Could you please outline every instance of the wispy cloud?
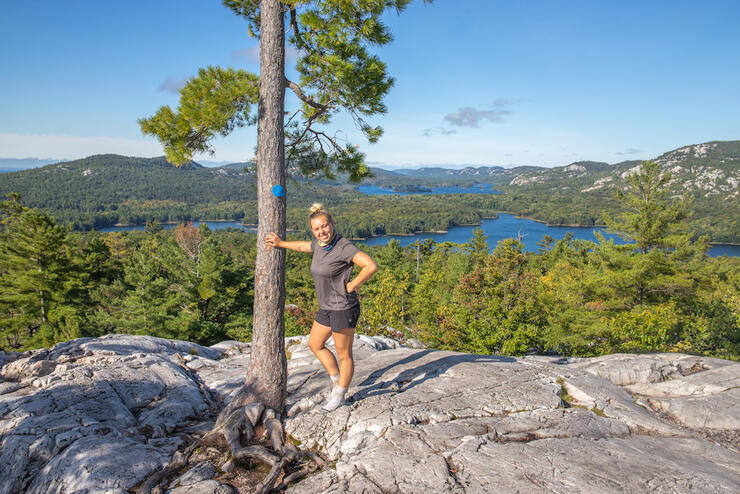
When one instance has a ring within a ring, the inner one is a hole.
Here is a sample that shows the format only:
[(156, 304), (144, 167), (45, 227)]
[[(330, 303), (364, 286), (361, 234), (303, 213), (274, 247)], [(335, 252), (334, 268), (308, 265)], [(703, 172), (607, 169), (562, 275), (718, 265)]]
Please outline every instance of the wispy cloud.
[(157, 156), (163, 154), (162, 148), (156, 140), (150, 139), (136, 139), (119, 137), (101, 136), (40, 135), (0, 133), (0, 148), (5, 156), (12, 157), (39, 155), (48, 156), (56, 158), (74, 159), (81, 158), (96, 154), (106, 154), (111, 153), (132, 156)]
[[(232, 51), (232, 57), (236, 60), (241, 61), (251, 65), (259, 65), (260, 57), (260, 45), (258, 44), (245, 49)], [(301, 51), (288, 44), (286, 47), (286, 62), (293, 63), (301, 56)]]
[(507, 108), (524, 100), (518, 99), (514, 100), (505, 98), (496, 98), (490, 103), (479, 105), (484, 109), (478, 109), (468, 106), (460, 108), (456, 112), (445, 115), (444, 119), (452, 125), (462, 127), (466, 127), (477, 128), (482, 121), (488, 121), (498, 123), (503, 122), (506, 117), (512, 115), (512, 111)]
[(448, 129), (441, 127), (431, 128), (423, 129), (421, 135), (424, 137), (430, 137), (438, 135), (453, 135), (458, 132), (454, 129)]
[(456, 126), (465, 127), (477, 128), (481, 121), (485, 120), (498, 123), (503, 122), (504, 118), (513, 114), (510, 110), (503, 109), (489, 110), (480, 110), (470, 107), (462, 107), (456, 112), (445, 115), (444, 119), (452, 125)]
[(642, 150), (634, 148), (628, 148), (628, 149), (614, 153), (617, 155), (628, 155), (637, 154), (641, 152), (642, 152)]
[(170, 76), (165, 79), (159, 86), (158, 90), (162, 92), (166, 92), (177, 93), (183, 88), (187, 81), (187, 79), (178, 77)]
[(245, 49), (240, 50), (236, 50), (232, 52), (232, 57), (237, 60), (245, 62), (249, 64), (259, 64), (259, 45), (255, 45)]
[(496, 98), (490, 105), (494, 107), (501, 108), (517, 104), (526, 101), (525, 99), (514, 99), (500, 98)]

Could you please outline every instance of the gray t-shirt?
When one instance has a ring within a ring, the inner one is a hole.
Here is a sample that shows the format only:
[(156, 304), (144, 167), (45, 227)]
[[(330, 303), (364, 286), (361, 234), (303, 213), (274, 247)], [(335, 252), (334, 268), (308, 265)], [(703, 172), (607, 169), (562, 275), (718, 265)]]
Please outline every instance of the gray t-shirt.
[(354, 265), (351, 260), (360, 250), (348, 240), (340, 236), (333, 248), (329, 251), (323, 250), (315, 238), (311, 243), (311, 249), (313, 256), (311, 266), (311, 270), (314, 280), (320, 309), (331, 310), (344, 310), (349, 309), (360, 303), (356, 292), (346, 293), (346, 285), (350, 280)]

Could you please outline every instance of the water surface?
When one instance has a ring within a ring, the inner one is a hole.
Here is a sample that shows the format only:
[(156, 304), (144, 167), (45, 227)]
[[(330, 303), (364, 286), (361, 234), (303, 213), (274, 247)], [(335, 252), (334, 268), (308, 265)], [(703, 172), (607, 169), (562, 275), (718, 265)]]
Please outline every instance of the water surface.
[(432, 194), (464, 193), (481, 194), (501, 194), (501, 191), (495, 190), (491, 184), (478, 184), (468, 187), (453, 186), (443, 187), (429, 187), (430, 191), (412, 192), (396, 192), (392, 189), (374, 185), (359, 185), (357, 188), (359, 192), (368, 195), (397, 195), (404, 196), (409, 195)]
[[(615, 234), (608, 234), (601, 228), (550, 226), (528, 219), (518, 218), (511, 214), (501, 212), (498, 219), (484, 219), (480, 226), (487, 237), (489, 247), (492, 251), (499, 241), (508, 238), (521, 236), (526, 251), (537, 251), (541, 248), (536, 243), (542, 241), (545, 234), (549, 235), (556, 240), (562, 239), (568, 232), (572, 232), (575, 238), (579, 238), (597, 242), (594, 231), (600, 231), (617, 244), (626, 243)], [(465, 243), (473, 237), (473, 230), (478, 226), (458, 226), (452, 228), (446, 233), (424, 233), (409, 235), (389, 235), (374, 237), (358, 242), (367, 245), (384, 245), (392, 239), (396, 239), (403, 247), (420, 240), (432, 239), (437, 243), (448, 241), (455, 243)], [(205, 221), (212, 230), (217, 230), (229, 228), (250, 232), (257, 231), (255, 226), (245, 226), (235, 221)], [(732, 245), (715, 245), (710, 248), (709, 255), (716, 257), (723, 255), (732, 256), (740, 256), (740, 246)], [(103, 228), (98, 231), (106, 232), (138, 230), (145, 230), (145, 225), (123, 226)], [(173, 229), (175, 224), (160, 224), (165, 229)], [(193, 225), (198, 226), (200, 222), (193, 220)]]
[[(572, 232), (575, 238), (598, 242), (594, 232), (599, 231), (608, 239), (613, 239), (616, 245), (627, 243), (617, 235), (608, 233), (602, 228), (590, 227), (550, 226), (528, 219), (518, 218), (512, 214), (500, 213), (498, 219), (484, 219), (480, 226), (487, 238), (488, 246), (492, 251), (500, 241), (507, 238), (520, 237), (524, 245), (524, 251), (538, 251), (541, 247), (536, 244), (542, 241), (545, 235), (549, 235), (557, 241), (565, 237), (567, 232)], [(403, 247), (420, 240), (431, 239), (438, 243), (449, 241), (455, 243), (465, 243), (473, 237), (473, 230), (478, 226), (459, 226), (450, 228), (447, 233), (423, 233), (411, 235), (388, 235), (369, 238), (361, 242), (367, 245), (384, 245), (389, 242), (391, 238), (396, 239)], [(722, 255), (735, 256), (740, 256), (740, 246), (732, 245), (715, 245), (710, 248), (709, 254), (715, 258)]]

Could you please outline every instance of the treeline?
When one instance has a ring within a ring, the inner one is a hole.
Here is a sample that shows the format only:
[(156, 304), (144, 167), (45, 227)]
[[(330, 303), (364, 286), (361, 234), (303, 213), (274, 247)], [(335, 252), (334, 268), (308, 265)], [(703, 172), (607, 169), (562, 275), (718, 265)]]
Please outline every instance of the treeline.
[[(20, 193), (26, 205), (43, 210), (61, 224), (74, 230), (87, 231), (122, 224), (142, 225), (154, 221), (161, 223), (201, 220), (232, 220), (253, 224), (257, 222), (255, 176), (236, 168), (209, 169), (193, 164), (177, 169), (162, 158), (133, 158), (114, 155), (101, 155), (20, 172), (3, 174), (0, 181), (0, 198), (11, 192)], [(405, 234), (431, 230), (446, 230), (453, 226), (480, 222), (481, 218), (494, 216), (497, 211), (506, 211), (554, 225), (575, 225), (590, 226), (603, 224), (602, 212), (613, 213), (620, 209), (611, 189), (601, 189), (582, 194), (573, 183), (564, 188), (553, 183), (512, 186), (500, 182), (494, 185), (505, 193), (496, 195), (462, 194), (404, 196), (366, 196), (342, 181), (308, 181), (299, 177), (288, 181), (288, 227), (295, 230), (306, 230), (305, 213), (313, 202), (321, 202), (342, 214), (342, 224), (347, 236), (355, 238), (392, 233)], [(706, 196), (697, 193), (694, 199), (695, 214), (686, 220), (689, 228), (696, 235), (708, 235), (715, 242), (740, 242), (740, 196)], [(406, 177), (376, 169), (377, 176), (367, 182), (408, 187), (457, 184), (473, 185), (473, 178), (454, 177), (429, 179)], [(482, 179), (493, 181), (495, 176)]]
[[(432, 348), (491, 354), (521, 355), (528, 352), (586, 356), (615, 352), (677, 351), (740, 359), (740, 260), (708, 257), (706, 238), (692, 240), (684, 225), (691, 203), (666, 199), (655, 169), (645, 168), (633, 186), (647, 195), (639, 197), (622, 193), (623, 213), (606, 218), (611, 227), (634, 239), (635, 245), (615, 245), (601, 237), (597, 243), (567, 237), (557, 242), (546, 236), (538, 252), (524, 252), (521, 242), (508, 238), (491, 253), (481, 229), (465, 244), (422, 242), (403, 248), (394, 240), (382, 247), (365, 247), (381, 269), (362, 290), (363, 313), (357, 330), (370, 334), (382, 334), (403, 340), (416, 338)], [(5, 350), (47, 346), (67, 339), (111, 333), (149, 334), (210, 344), (228, 338), (250, 340), (256, 236), (239, 232), (214, 232), (184, 224), (169, 232), (151, 225), (146, 231), (80, 234), (59, 226), (48, 214), (24, 207), (15, 195), (2, 204), (2, 232), (0, 236), (0, 344)], [(286, 334), (306, 334), (317, 308), (308, 255), (288, 251), (286, 285)], [(388, 209), (388, 218), (404, 212)], [(355, 212), (338, 210), (337, 217)]]
[[(614, 213), (620, 210), (620, 205), (614, 196), (614, 189), (610, 188), (581, 194), (575, 194), (571, 192), (561, 192), (544, 188), (533, 188), (525, 191), (512, 187), (500, 187), (505, 192), (495, 198), (495, 203), (499, 206), (500, 210), (544, 222), (550, 225), (576, 225), (583, 226), (604, 225), (602, 213)], [(685, 220), (685, 227), (696, 236), (707, 235), (712, 242), (740, 243), (740, 196), (721, 198), (714, 196), (710, 197), (697, 193), (689, 196), (693, 201), (693, 214)]]
[(60, 226), (46, 213), (23, 206), (16, 195), (2, 204), (2, 233), (0, 237), (0, 346), (8, 350), (49, 346), (69, 339), (113, 333), (144, 334), (209, 343), (240, 336), (251, 321), (254, 240), (250, 248), (246, 235), (238, 231), (214, 235), (206, 228), (199, 229), (183, 224), (167, 233), (154, 225), (146, 231), (104, 234), (72, 232)]
[[(483, 217), (495, 216), (494, 208), (489, 208), (481, 203), (471, 203), (468, 197), (460, 194), (407, 196), (373, 196), (357, 195), (351, 198), (343, 198), (339, 200), (328, 197), (320, 200), (332, 214), (337, 224), (341, 225), (343, 235), (350, 238), (366, 238), (374, 235), (401, 234), (424, 231), (435, 231), (446, 230), (453, 226), (465, 224), (478, 224)], [(311, 202), (305, 202), (297, 207), (288, 208), (288, 228), (307, 232), (307, 213)]]

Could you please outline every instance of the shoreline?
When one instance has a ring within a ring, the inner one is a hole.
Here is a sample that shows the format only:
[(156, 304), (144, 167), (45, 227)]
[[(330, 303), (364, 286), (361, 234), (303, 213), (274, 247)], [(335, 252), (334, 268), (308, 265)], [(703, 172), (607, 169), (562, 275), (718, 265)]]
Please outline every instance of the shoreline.
[[(608, 225), (601, 225), (597, 224), (593, 225), (571, 224), (558, 224), (548, 223), (547, 221), (543, 220), (536, 219), (532, 217), (522, 216), (516, 213), (508, 211), (495, 211), (495, 213), (508, 214), (513, 216), (517, 219), (524, 219), (532, 221), (543, 224), (549, 227), (562, 227), (585, 228), (606, 228)], [(492, 217), (486, 217), (482, 216), (482, 219), (499, 219)]]
[[(237, 220), (229, 219), (219, 219), (215, 220), (207, 219), (206, 220), (194, 219), (195, 220), (179, 221), (180, 222), (174, 221), (156, 222), (157, 224), (164, 225), (185, 223), (192, 222), (209, 222), (213, 223), (220, 222), (231, 222), (238, 223), (243, 226), (257, 226), (257, 224), (252, 225), (250, 224), (241, 223)], [(143, 226), (145, 227), (147, 223), (141, 224), (116, 223), (111, 227), (130, 227)]]
[[(545, 221), (536, 219), (531, 217), (521, 216), (509, 211), (495, 211), (495, 213), (509, 214), (513, 215), (517, 219), (527, 219), (544, 225), (550, 227), (562, 227), (585, 228), (607, 228), (607, 225), (592, 225), (570, 224), (552, 224)], [(740, 246), (740, 242), (717, 242), (711, 241), (707, 244), (715, 245)], [(481, 219), (499, 219), (496, 217), (488, 217), (482, 216)]]
[[(592, 228), (597, 229), (606, 228), (606, 225), (557, 224), (552, 224), (545, 221), (525, 216), (521, 216), (516, 213), (508, 211), (495, 211), (495, 215), (502, 214), (509, 214), (513, 216), (517, 219), (524, 219), (543, 224), (548, 227)], [(347, 238), (353, 241), (363, 241), (372, 238), (387, 236), (392, 237), (405, 237), (424, 234), (447, 234), (450, 230), (424, 230), (411, 233), (387, 233), (365, 237)], [(222, 219), (218, 220), (188, 220), (195, 222), (234, 222), (245, 228), (257, 228), (257, 224), (242, 223), (237, 220), (229, 220)], [(709, 245), (740, 247), (740, 242), (719, 242), (709, 241)], [(112, 227), (127, 227), (146, 226), (146, 224), (123, 224), (117, 223)], [(452, 225), (452, 227), (481, 226), (482, 223), (472, 223), (468, 224), (462, 224)], [(481, 220), (494, 220), (499, 219), (499, 216), (481, 216)], [(163, 225), (184, 223), (180, 222), (168, 221), (170, 222), (157, 222)], [(286, 228), (286, 231), (293, 232), (299, 232), (304, 231)]]
[(707, 243), (711, 245), (719, 245), (736, 246), (740, 246), (740, 243), (726, 242), (711, 242), (711, 241)]
[(388, 236), (394, 236), (405, 237), (423, 234), (427, 233), (438, 234), (445, 234), (449, 233), (449, 230), (426, 230), (412, 233), (387, 233), (376, 235), (372, 235), (369, 237), (357, 237), (353, 238), (347, 237), (348, 240), (355, 241), (362, 241), (367, 240), (370, 238), (374, 238)]

